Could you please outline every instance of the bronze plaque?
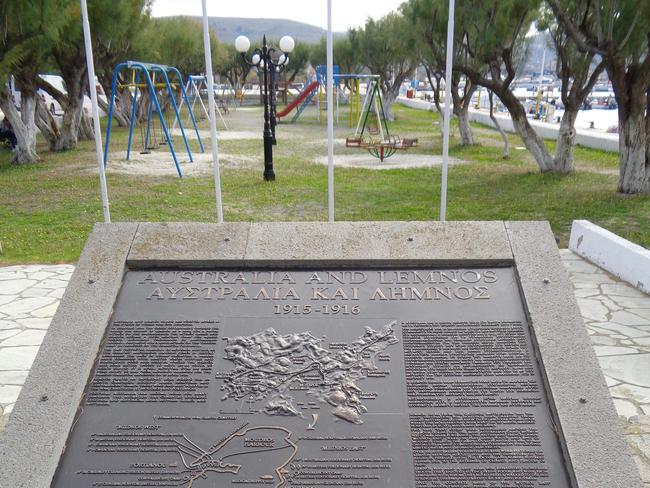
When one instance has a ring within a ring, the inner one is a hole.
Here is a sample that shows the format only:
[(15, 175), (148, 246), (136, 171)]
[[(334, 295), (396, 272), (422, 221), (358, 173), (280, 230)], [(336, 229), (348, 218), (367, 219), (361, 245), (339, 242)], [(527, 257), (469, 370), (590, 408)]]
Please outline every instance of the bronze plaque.
[(238, 488), (266, 486), (277, 488), (357, 487), (366, 488), (569, 488), (570, 482), (513, 268), (465, 268), (447, 269), (295, 270), (148, 270), (128, 271), (52, 487), (134, 487)]

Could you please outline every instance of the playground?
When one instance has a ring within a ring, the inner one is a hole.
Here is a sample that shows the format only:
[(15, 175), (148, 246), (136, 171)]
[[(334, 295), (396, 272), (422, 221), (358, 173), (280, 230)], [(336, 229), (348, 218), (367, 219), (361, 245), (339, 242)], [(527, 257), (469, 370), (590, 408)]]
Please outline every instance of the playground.
[[(510, 134), (512, 159), (503, 161), (501, 135), (488, 127), (472, 124), (479, 145), (461, 147), (457, 129), (453, 131), (449, 156), (460, 163), (449, 167), (449, 218), (454, 220), (481, 219), (548, 219), (564, 246), (573, 220), (577, 214), (640, 244), (650, 246), (650, 198), (642, 196), (625, 196), (615, 193), (618, 170), (617, 154), (576, 147), (576, 173), (570, 177), (542, 174), (518, 137)], [(277, 182), (266, 185), (262, 180), (262, 108), (233, 108), (225, 118), (229, 129), (218, 126), (219, 147), (222, 172), (224, 217), (231, 221), (296, 220), (323, 220), (327, 215), (327, 167), (319, 163), (327, 153), (326, 131), (316, 105), (309, 105), (296, 123), (281, 122), (276, 128), (278, 144), (273, 148)], [(101, 207), (97, 189), (97, 168), (93, 141), (83, 141), (76, 150), (60, 153), (44, 152), (40, 163), (23, 166), (10, 165), (11, 152), (0, 148), (0, 220), (3, 224), (2, 262), (67, 262), (75, 260), (94, 222), (101, 220)], [(378, 168), (404, 160), (440, 158), (442, 141), (435, 114), (394, 105), (396, 120), (389, 125), (393, 132), (420, 139), (418, 146), (396, 154), (382, 162), (364, 150), (346, 147), (345, 140), (355, 131), (344, 119), (335, 127), (335, 189), (337, 197), (336, 220), (428, 220), (437, 214), (441, 167), (408, 167), (377, 171), (356, 165), (359, 157)], [(106, 177), (115, 221), (214, 221), (214, 188), (206, 153), (202, 154), (197, 140), (187, 137), (195, 162), (190, 164), (177, 128), (172, 137), (185, 177), (179, 179), (168, 146), (164, 145), (142, 156), (139, 129), (135, 131), (131, 162), (123, 160), (130, 129), (113, 124)], [(208, 133), (209, 122), (197, 111), (197, 124), (200, 136)], [(187, 115), (183, 107), (180, 118), (185, 123)], [(102, 119), (102, 132), (106, 134), (106, 118)], [(203, 141), (208, 148), (211, 140), (206, 136)]]

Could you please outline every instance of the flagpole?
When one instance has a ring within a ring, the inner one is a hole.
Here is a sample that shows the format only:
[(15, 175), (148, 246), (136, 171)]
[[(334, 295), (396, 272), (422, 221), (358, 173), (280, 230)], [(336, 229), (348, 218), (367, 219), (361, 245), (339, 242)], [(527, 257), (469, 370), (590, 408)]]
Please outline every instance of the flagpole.
[(445, 82), (444, 113), (443, 144), (442, 165), (442, 175), (440, 205), (440, 221), (446, 221), (447, 195), (447, 189), (449, 154), (449, 142), (451, 107), (451, 92), (453, 61), (454, 18), (455, 4), (455, 0), (449, 0), (449, 9), (447, 35)]
[(82, 21), (89, 85), (88, 83), (92, 107), (92, 114), (94, 127), (95, 137), (96, 154), (98, 166), (100, 185), (100, 193), (102, 201), (103, 216), (105, 223), (110, 223), (111, 221), (106, 179), (105, 172), (101, 131), (97, 98), (94, 63), (87, 5), (87, 0), (80, 0), (82, 13)]
[(333, 159), (334, 155), (333, 102), (334, 81), (333, 70), (333, 43), (332, 20), (332, 0), (327, 0), (327, 125), (328, 147), (328, 206), (329, 222), (334, 222), (334, 163)]
[(218, 144), (216, 126), (216, 106), (214, 96), (214, 83), (208, 20), (206, 0), (202, 0), (203, 29), (204, 39), (204, 46), (206, 73), (206, 77), (208, 88), (209, 114), (211, 137), (211, 144), (213, 167), (213, 172), (217, 213), (217, 223), (223, 223), (223, 213), (221, 187), (220, 170), (218, 152)]

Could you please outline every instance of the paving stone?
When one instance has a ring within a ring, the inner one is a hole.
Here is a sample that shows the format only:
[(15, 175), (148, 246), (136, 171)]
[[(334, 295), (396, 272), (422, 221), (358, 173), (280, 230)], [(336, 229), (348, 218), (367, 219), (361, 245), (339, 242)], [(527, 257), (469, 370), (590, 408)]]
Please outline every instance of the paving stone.
[(631, 326), (646, 325), (650, 325), (650, 323), (648, 320), (633, 314), (627, 311), (618, 311), (611, 314), (611, 321), (615, 322), (619, 324)]
[(600, 322), (596, 322), (594, 323), (590, 323), (586, 324), (587, 329), (589, 334), (592, 335), (594, 334), (599, 335), (603, 335), (607, 336), (612, 337), (612, 331), (602, 327)]
[(6, 320), (0, 319), (0, 330), (11, 329), (17, 328), (18, 324), (19, 323), (10, 320)]
[(52, 319), (51, 317), (41, 318), (32, 317), (25, 319), (21, 319), (17, 321), (21, 326), (31, 329), (39, 329), (44, 330), (48, 329)]
[(74, 271), (75, 267), (74, 265), (66, 264), (63, 264), (59, 265), (50, 265), (47, 267), (47, 271), (49, 271), (61, 274), (62, 273), (71, 273)]
[(605, 284), (601, 285), (601, 289), (604, 294), (609, 296), (612, 295), (622, 296), (636, 298), (648, 298), (648, 295), (633, 287), (624, 283), (620, 282), (616, 283)]
[(634, 338), (647, 336), (649, 333), (640, 328), (623, 325), (613, 321), (607, 322), (598, 323), (601, 330), (608, 331), (610, 337), (621, 339)]
[(627, 400), (615, 398), (614, 397), (613, 401), (617, 411), (619, 415), (625, 417), (627, 420), (628, 418), (639, 414), (638, 413), (636, 406), (631, 402)]
[(0, 343), (0, 346), (5, 347), (24, 346), (28, 346), (32, 345), (36, 346), (40, 346), (47, 331), (39, 330), (26, 330)]
[(642, 309), (646, 309), (650, 308), (650, 297), (632, 297), (616, 296), (612, 296), (611, 299), (624, 308), (631, 309), (635, 309), (639, 308)]
[(617, 344), (617, 341), (611, 338), (611, 337), (599, 335), (592, 335), (591, 340), (594, 345), (607, 346), (613, 346)]
[(640, 317), (644, 318), (650, 321), (650, 308), (633, 308), (635, 309), (630, 309), (629, 311)]
[(626, 439), (630, 447), (639, 468), (642, 480), (646, 481), (650, 481), (650, 463), (647, 456), (650, 452), (650, 436), (646, 435), (627, 435)]
[(22, 298), (31, 297), (45, 297), (49, 296), (52, 291), (51, 289), (33, 287), (31, 288), (26, 290), (21, 294)]
[(621, 380), (628, 384), (632, 384), (644, 387), (650, 387), (650, 374), (647, 373), (650, 371), (650, 353), (643, 354), (616, 356), (607, 356), (598, 358), (600, 364), (605, 374), (613, 378)]
[(569, 249), (559, 249), (559, 251), (562, 261), (572, 260), (576, 260), (581, 261), (584, 259), (582, 257), (576, 254)]
[(43, 280), (38, 283), (38, 288), (48, 288), (52, 289), (65, 288), (67, 285), (68, 281), (65, 280), (52, 278), (52, 279)]
[(608, 275), (604, 274), (596, 273), (591, 274), (587, 273), (571, 273), (571, 277), (575, 287), (578, 288), (592, 288), (595, 286), (612, 283), (611, 279)]
[(574, 295), (578, 298), (599, 297), (602, 296), (599, 288), (593, 288), (589, 287), (587, 288), (583, 288), (574, 290)]
[(0, 295), (0, 306), (9, 303), (14, 300), (20, 297), (18, 296), (20, 295)]
[(11, 280), (24, 279), (28, 276), (24, 273), (16, 271), (0, 271), (0, 281), (6, 281)]
[(36, 271), (38, 272), (30, 273), (28, 275), (30, 279), (40, 280), (38, 281), (48, 279), (53, 277), (57, 277), (57, 273), (52, 272), (48, 271)]
[(29, 370), (38, 351), (39, 347), (37, 346), (24, 346), (22, 347), (17, 347), (3, 348), (0, 352), (0, 370)]
[(53, 317), (59, 305), (59, 301), (58, 300), (53, 303), (45, 307), (32, 311), (31, 315), (38, 318), (42, 318)]
[(7, 340), (12, 337), (20, 333), (22, 329), (16, 328), (14, 329), (10, 329), (0, 330), (0, 347), (4, 347), (4, 345), (1, 341)]
[(571, 273), (577, 272), (580, 273), (602, 273), (602, 271), (597, 267), (583, 260), (568, 260), (563, 262), (565, 269)]
[(577, 301), (582, 315), (584, 319), (601, 322), (607, 321), (608, 319), (609, 310), (597, 299), (590, 299), (578, 298)]
[(38, 281), (29, 279), (18, 279), (14, 280), (4, 281), (0, 284), (0, 295), (17, 295), (21, 293), (28, 288), (38, 283)]
[(20, 392), (21, 388), (20, 386), (10, 385), (0, 385), (0, 404), (10, 404), (14, 403), (17, 399)]
[(28, 373), (27, 371), (0, 371), (0, 385), (15, 385), (19, 386), (23, 385), (27, 377)]
[(606, 375), (605, 374), (605, 378), (607, 386), (611, 388), (612, 387), (621, 384), (621, 381), (613, 378), (611, 378)]
[(57, 299), (50, 297), (29, 297), (31, 298), (18, 299), (8, 304), (3, 306), (4, 313), (11, 315), (17, 318), (24, 318), (20, 315), (31, 312), (36, 309), (41, 308), (50, 304)]
[(56, 289), (51, 291), (48, 295), (48, 296), (56, 298), (60, 300), (65, 292), (66, 289), (64, 288), (59, 288), (61, 289)]
[(594, 345), (594, 349), (597, 356), (601, 357), (602, 356), (624, 355), (631, 354), (638, 354), (639, 352), (637, 349), (629, 347), (619, 346), (606, 346)]
[(610, 298), (603, 295), (598, 296), (598, 301), (604, 305), (610, 312), (618, 311), (624, 309), (620, 305)]
[(650, 403), (650, 388), (646, 388), (638, 386), (626, 384), (623, 384), (610, 388), (611, 395), (621, 398), (628, 398), (635, 401), (637, 403)]

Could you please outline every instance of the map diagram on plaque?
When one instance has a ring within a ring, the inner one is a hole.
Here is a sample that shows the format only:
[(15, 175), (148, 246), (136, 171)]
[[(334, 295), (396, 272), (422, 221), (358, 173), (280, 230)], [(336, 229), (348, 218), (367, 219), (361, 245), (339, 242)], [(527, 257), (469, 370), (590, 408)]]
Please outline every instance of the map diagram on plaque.
[(264, 426), (248, 427), (248, 423), (244, 425), (214, 444), (209, 450), (205, 450), (185, 436), (181, 441), (176, 441), (178, 451), (184, 466), (185, 479), (177, 486), (192, 488), (195, 481), (206, 478), (210, 475), (228, 474), (231, 478), (246, 472), (248, 476), (254, 475), (257, 483), (272, 484), (274, 488), (282, 488), (286, 486), (288, 472), (287, 467), (295, 457), (298, 450), (297, 444), (292, 440), (292, 432), (281, 426)]
[[(366, 326), (363, 335), (350, 343), (330, 343), (329, 350), (322, 346), (323, 339), (316, 338), (308, 331), (283, 335), (279, 334), (272, 328), (250, 336), (226, 337), (225, 358), (236, 365), (233, 369), (219, 376), (224, 380), (222, 400), (233, 399), (265, 402), (264, 411), (270, 415), (303, 416), (291, 395), (291, 390), (300, 390), (333, 407), (332, 414), (351, 423), (362, 424), (362, 416), (367, 410), (360, 399), (361, 389), (356, 383), (370, 376), (381, 377), (381, 372), (375, 362), (378, 357), (389, 357), (384, 351), (390, 346), (400, 342), (394, 333), (395, 320), (378, 330)], [(318, 417), (314, 413), (312, 426)]]

